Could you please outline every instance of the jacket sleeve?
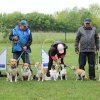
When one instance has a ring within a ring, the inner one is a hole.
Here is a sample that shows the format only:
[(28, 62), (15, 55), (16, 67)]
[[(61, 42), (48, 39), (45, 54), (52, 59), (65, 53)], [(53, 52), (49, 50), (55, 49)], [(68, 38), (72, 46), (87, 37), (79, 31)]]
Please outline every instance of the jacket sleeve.
[(13, 41), (13, 36), (14, 38), (13, 31), (11, 31), (11, 33), (9, 35), (9, 40), (12, 41)]
[(29, 40), (26, 46), (29, 47), (30, 47), (30, 46), (32, 43), (32, 33), (30, 31), (30, 35)]
[(99, 50), (99, 36), (97, 30), (95, 30), (95, 40), (96, 50)]
[(80, 29), (78, 29), (75, 41), (75, 51), (79, 51), (79, 43), (81, 35), (80, 33)]
[(50, 50), (50, 55), (52, 59), (52, 60), (56, 61), (57, 59), (55, 55), (56, 55), (56, 51), (55, 47), (51, 47)]

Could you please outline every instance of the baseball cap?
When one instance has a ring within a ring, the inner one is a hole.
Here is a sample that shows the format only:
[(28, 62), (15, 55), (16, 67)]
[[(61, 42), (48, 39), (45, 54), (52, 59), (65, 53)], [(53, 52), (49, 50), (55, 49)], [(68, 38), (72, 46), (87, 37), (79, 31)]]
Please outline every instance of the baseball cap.
[(24, 20), (22, 20), (18, 23), (26, 27), (28, 27), (28, 23)]
[(58, 52), (62, 54), (63, 52), (64, 54), (64, 45), (62, 44), (58, 44), (57, 47)]
[(91, 23), (91, 19), (87, 18), (83, 20), (85, 21), (83, 22), (87, 23)]

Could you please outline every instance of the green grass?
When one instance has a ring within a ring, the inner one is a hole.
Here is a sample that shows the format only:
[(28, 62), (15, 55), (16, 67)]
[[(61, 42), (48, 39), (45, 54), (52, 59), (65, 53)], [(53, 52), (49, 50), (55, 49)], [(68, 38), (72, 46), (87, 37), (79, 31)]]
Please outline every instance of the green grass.
[[(51, 43), (57, 40), (58, 40), (68, 43), (73, 43), (75, 38), (75, 33), (66, 33), (66, 42), (65, 39), (65, 34), (64, 33), (50, 32), (44, 32), (46, 33), (42, 32), (34, 32), (33, 34), (32, 32), (33, 40), (34, 45), (35, 44), (39, 43), (38, 44), (45, 42), (43, 43)], [(8, 38), (7, 36), (7, 38), (3, 38), (3, 34), (1, 32), (0, 34), (0, 43), (6, 43), (10, 42)]]
[[(67, 68), (67, 72), (68, 72), (68, 80), (67, 81), (60, 81), (60, 80), (58, 80), (55, 82), (53, 81), (38, 82), (36, 80), (34, 80), (30, 82), (24, 81), (23, 82), (20, 80), (20, 77), (17, 83), (13, 82), (14, 83), (6, 82), (6, 78), (0, 78), (0, 100), (100, 100), (100, 82), (97, 81), (90, 81), (90, 80), (87, 80), (82, 82), (82, 81), (75, 81), (75, 76), (74, 73), (69, 68)], [(41, 61), (41, 42), (38, 41), (42, 41), (45, 40), (45, 37), (47, 39), (48, 38), (52, 39), (53, 38), (56, 38), (52, 40), (57, 40), (56, 36), (54, 37), (54, 36), (52, 36), (51, 35), (49, 36), (48, 34), (48, 37), (46, 37), (47, 36), (47, 33), (46, 36), (45, 36), (45, 33), (41, 33), (41, 35), (38, 34), (38, 33), (33, 33), (33, 38), (34, 40), (33, 40), (34, 41), (31, 47), (32, 48), (32, 53), (30, 54), (30, 58), (31, 58), (31, 63), (37, 62), (36, 61)], [(67, 64), (67, 65), (75, 65), (75, 66), (78, 66), (78, 55), (77, 54), (75, 54), (75, 52), (74, 52), (74, 43), (71, 42), (71, 43), (68, 42), (68, 43), (66, 43), (68, 45), (67, 54), (65, 58), (65, 64)], [(0, 49), (1, 52), (6, 47), (8, 48), (8, 56), (7, 56), (8, 59), (7, 59), (7, 63), (9, 61), (9, 59), (11, 59), (12, 58), (12, 53), (11, 53), (11, 44), (10, 43), (5, 44), (5, 43), (0, 44), (0, 47), (2, 47)], [(44, 43), (44, 47), (47, 52), (52, 42), (51, 43)], [(67, 39), (69, 39), (69, 40), (72, 39), (74, 41), (75, 35), (71, 34), (70, 35), (67, 35)], [(59, 40), (61, 38), (63, 40), (65, 39), (61, 36), (61, 34), (59, 35), (57, 34)], [(98, 80), (98, 70), (97, 70), (97, 65), (96, 65), (96, 75)], [(31, 66), (32, 68), (34, 73), (36, 73), (36, 71), (33, 65)], [(88, 66), (86, 65), (86, 72), (88, 76)], [(21, 68), (21, 66), (19, 66), (19, 72), (20, 72), (20, 68)], [(36, 40), (35, 37), (37, 36), (37, 38), (40, 38)], [(5, 73), (5, 71), (3, 71), (2, 73)], [(52, 37), (52, 38), (50, 38), (50, 36)], [(38, 42), (37, 44), (36, 42)]]

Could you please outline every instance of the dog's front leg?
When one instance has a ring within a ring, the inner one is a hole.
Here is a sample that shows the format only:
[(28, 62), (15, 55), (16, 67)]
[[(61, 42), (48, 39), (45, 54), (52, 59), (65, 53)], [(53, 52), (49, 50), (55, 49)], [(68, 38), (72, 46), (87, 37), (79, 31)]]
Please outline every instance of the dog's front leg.
[(61, 80), (63, 80), (62, 75), (61, 73)]
[(40, 77), (38, 77), (38, 81), (40, 81)]
[(17, 73), (15, 76), (15, 82), (17, 82)]
[(54, 77), (54, 81), (56, 81), (56, 74)]
[(33, 75), (31, 75), (30, 80), (33, 80)]
[(9, 73), (7, 71), (7, 76), (6, 81), (9, 81), (10, 79)]
[(31, 77), (31, 75), (28, 75), (28, 81), (30, 81)]
[(80, 75), (76, 74), (76, 82), (78, 80), (78, 76)]
[(40, 76), (42, 76), (38, 74), (37, 77), (38, 77), (38, 81), (40, 81)]
[(10, 73), (10, 77), (8, 78), (10, 78), (10, 82), (12, 82), (12, 75)]
[(45, 74), (43, 74), (42, 77), (42, 83), (45, 79)]
[(65, 75), (65, 80), (67, 80), (67, 75)]
[(22, 75), (21, 78), (22, 82), (24, 79)]
[(42, 83), (44, 80), (44, 76), (42, 76)]

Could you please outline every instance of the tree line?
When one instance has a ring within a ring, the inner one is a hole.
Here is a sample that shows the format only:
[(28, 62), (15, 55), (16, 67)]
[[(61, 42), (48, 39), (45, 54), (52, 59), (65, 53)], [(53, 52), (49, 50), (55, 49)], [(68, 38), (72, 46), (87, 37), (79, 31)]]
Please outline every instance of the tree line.
[[(58, 12), (55, 13), (51, 15), (47, 14), (40, 13), (36, 12), (24, 14), (19, 12), (16, 12), (8, 14), (0, 14), (0, 31), (2, 32), (6, 32), (6, 33), (17, 25), (19, 21), (23, 19), (27, 21), (29, 25), (29, 27), (33, 32), (36, 31), (48, 31), (65, 32), (76, 32), (77, 28), (82, 25), (85, 18), (91, 18), (93, 25), (97, 27), (99, 33), (100, 31), (100, 6), (97, 4), (93, 4), (91, 5), (87, 8), (83, 8), (79, 9), (80, 8), (75, 7), (72, 9), (66, 9), (62, 11)], [(5, 38), (6, 36), (8, 34), (5, 34)]]

